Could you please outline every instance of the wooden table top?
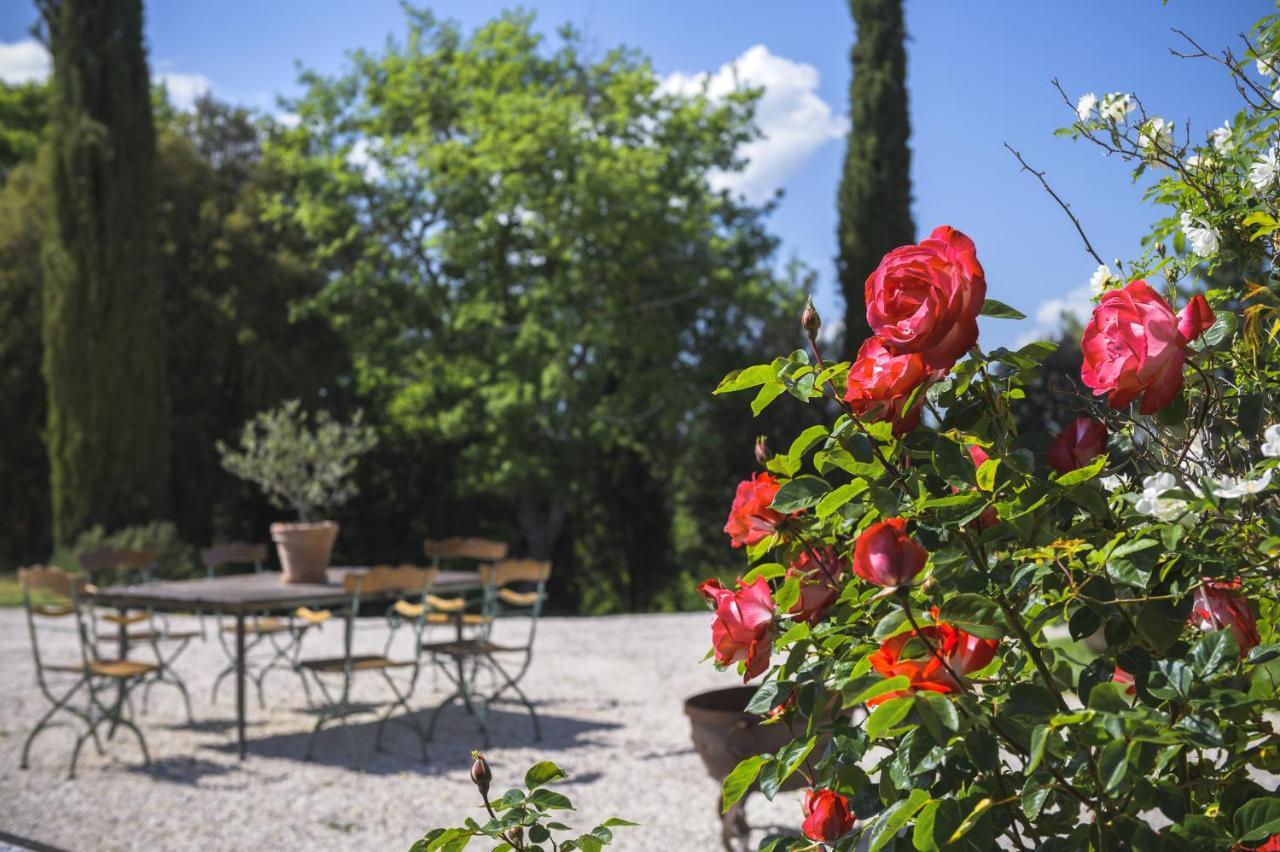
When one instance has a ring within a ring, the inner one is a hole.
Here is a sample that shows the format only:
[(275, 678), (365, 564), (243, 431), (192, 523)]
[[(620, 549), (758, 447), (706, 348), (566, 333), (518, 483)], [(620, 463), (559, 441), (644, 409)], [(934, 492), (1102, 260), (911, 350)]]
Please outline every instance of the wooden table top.
[[(113, 586), (96, 589), (90, 596), (97, 605), (124, 607), (146, 607), (162, 611), (248, 612), (270, 609), (289, 609), (300, 606), (336, 606), (350, 599), (344, 585), (345, 577), (350, 573), (368, 571), (363, 567), (331, 567), (326, 583), (284, 583), (280, 572), (245, 573), (206, 578)], [(476, 572), (440, 570), (432, 592), (456, 593), (482, 588)]]

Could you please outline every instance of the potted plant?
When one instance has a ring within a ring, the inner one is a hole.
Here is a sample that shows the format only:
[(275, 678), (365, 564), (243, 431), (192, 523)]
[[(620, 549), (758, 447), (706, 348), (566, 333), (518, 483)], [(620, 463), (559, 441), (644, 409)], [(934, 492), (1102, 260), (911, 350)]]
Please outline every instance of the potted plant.
[(359, 492), (351, 478), (359, 457), (376, 445), (376, 436), (358, 411), (349, 424), (337, 421), (323, 410), (311, 417), (301, 409), (299, 401), (293, 399), (272, 410), (259, 413), (244, 425), (237, 449), (217, 443), (223, 467), (237, 477), (259, 485), (275, 507), (294, 509), (298, 522), (271, 524), (271, 536), (277, 547), (285, 582), (323, 582), (339, 527), (332, 520), (316, 520), (326, 511), (339, 507)]

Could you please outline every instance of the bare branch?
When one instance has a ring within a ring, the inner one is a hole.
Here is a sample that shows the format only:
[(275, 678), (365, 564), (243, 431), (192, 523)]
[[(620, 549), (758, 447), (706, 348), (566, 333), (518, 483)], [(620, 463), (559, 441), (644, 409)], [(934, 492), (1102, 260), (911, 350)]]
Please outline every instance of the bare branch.
[(1004, 145), (1020, 163), (1022, 170), (1030, 173), (1036, 177), (1049, 195), (1056, 201), (1073, 223), (1083, 242), (1086, 250), (1097, 262), (1100, 266), (1106, 264), (1093, 247), (1076, 215), (1072, 211), (1069, 204), (1064, 201), (1052, 188), (1047, 180), (1044, 172), (1036, 170), (1029, 166), (1021, 154), (1006, 142)]

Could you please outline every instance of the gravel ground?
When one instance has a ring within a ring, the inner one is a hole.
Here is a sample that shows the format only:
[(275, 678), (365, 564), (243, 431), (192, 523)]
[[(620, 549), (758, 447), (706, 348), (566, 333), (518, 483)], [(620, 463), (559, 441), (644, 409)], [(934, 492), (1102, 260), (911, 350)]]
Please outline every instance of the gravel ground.
[[(123, 733), (109, 743), (106, 757), (84, 748), (76, 780), (65, 778), (74, 734), (67, 726), (42, 733), (34, 747), (29, 771), (17, 768), (24, 737), (48, 705), (36, 687), (24, 613), (0, 609), (0, 654), (6, 662), (0, 678), (0, 831), (70, 850), (405, 849), (428, 828), (479, 816), (475, 789), (468, 780), (469, 750), (480, 745), (475, 721), (454, 705), (441, 718), (427, 764), (419, 762), (416, 736), (402, 726), (388, 726), (389, 754), (372, 752), (373, 722), (357, 716), (352, 725), (363, 768), (358, 771), (347, 741), (338, 730), (320, 734), (313, 763), (303, 759), (312, 722), (295, 675), (277, 671), (267, 679), (265, 711), (250, 691), (249, 759), (237, 761), (233, 742), (233, 684), (225, 682), (218, 704), (210, 701), (210, 688), (226, 659), (217, 639), (192, 642), (175, 665), (192, 692), (196, 722), (188, 726), (175, 690), (159, 686), (152, 694), (150, 711), (139, 718), (153, 759), (144, 769), (136, 743)], [(715, 809), (719, 790), (692, 749), (681, 699), (700, 690), (736, 684), (737, 678), (700, 662), (708, 645), (708, 615), (692, 614), (543, 619), (539, 627), (536, 658), (523, 684), (535, 702), (543, 725), (543, 742), (534, 742), (528, 716), (515, 704), (494, 710), (490, 756), (497, 792), (519, 783), (525, 768), (540, 759), (553, 759), (569, 773), (570, 781), (558, 786), (579, 808), (570, 823), (584, 830), (610, 815), (630, 818), (642, 827), (617, 830), (615, 849), (716, 851), (720, 846)], [(755, 794), (747, 807), (755, 841), (767, 830), (799, 827), (798, 793), (783, 793), (772, 804)], [(411, 703), (423, 718), (448, 692), (448, 681), (425, 672)], [(304, 657), (341, 653), (341, 627), (334, 622), (306, 639)], [(371, 621), (358, 632), (359, 647), (378, 652), (386, 629)], [(46, 659), (77, 654), (72, 635), (49, 635)], [(370, 696), (380, 695), (374, 677), (356, 678)], [(199, 626), (194, 618), (173, 620), (175, 628)]]

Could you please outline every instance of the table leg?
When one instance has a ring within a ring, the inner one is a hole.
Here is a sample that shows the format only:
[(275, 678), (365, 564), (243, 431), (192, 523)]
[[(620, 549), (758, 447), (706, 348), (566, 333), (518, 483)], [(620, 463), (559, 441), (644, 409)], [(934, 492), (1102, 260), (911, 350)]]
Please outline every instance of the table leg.
[(236, 614), (236, 701), (237, 723), (239, 758), (243, 760), (246, 756), (246, 703), (245, 699), (246, 677), (245, 652), (245, 616), (242, 612)]

